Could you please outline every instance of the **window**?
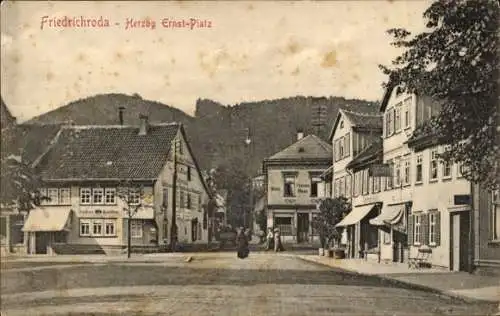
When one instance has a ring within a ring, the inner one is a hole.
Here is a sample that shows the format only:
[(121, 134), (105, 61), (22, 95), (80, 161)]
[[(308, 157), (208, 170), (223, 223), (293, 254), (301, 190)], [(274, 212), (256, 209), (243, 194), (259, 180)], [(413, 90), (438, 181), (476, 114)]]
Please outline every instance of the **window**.
[(142, 221), (140, 220), (131, 220), (131, 231), (130, 233), (132, 238), (142, 238), (143, 234), (143, 230)]
[(295, 195), (295, 178), (297, 178), (293, 175), (286, 175), (284, 179), (284, 196), (287, 197), (294, 197)]
[(91, 204), (91, 189), (89, 188), (81, 188), (80, 191), (80, 204)]
[(373, 193), (376, 193), (380, 192), (381, 182), (381, 177), (373, 177)]
[(107, 220), (106, 222), (105, 220), (105, 235), (108, 236), (114, 236), (115, 234), (115, 223), (116, 222)]
[(396, 158), (394, 164), (394, 187), (400, 187), (401, 183), (401, 160), (398, 158)]
[(179, 199), (180, 201), (179, 206), (180, 208), (184, 208), (185, 206), (185, 204), (184, 191), (180, 191), (179, 194)]
[(500, 241), (500, 199), (499, 194), (500, 196), (499, 190), (498, 190), (491, 192), (491, 196), (490, 219), (490, 240), (493, 241)]
[(410, 128), (411, 126), (411, 111), (412, 99), (413, 98), (409, 97), (405, 99), (403, 103), (404, 113), (404, 128)]
[(345, 141), (344, 147), (344, 151), (345, 157), (349, 157), (350, 155), (350, 133), (347, 133), (344, 138), (344, 143)]
[(105, 203), (108, 204), (116, 204), (115, 195), (116, 197), (116, 189), (114, 188), (106, 188), (105, 191)]
[(191, 181), (191, 167), (189, 166), (187, 166), (187, 180), (190, 181)]
[(440, 215), (441, 214), (436, 211), (430, 211), (428, 215), (429, 215), (429, 245), (431, 246), (435, 246), (439, 245), (440, 241)]
[(93, 226), (92, 235), (94, 236), (98, 236), (102, 235), (103, 232), (102, 229), (103, 228), (102, 221), (93, 220)]
[(383, 243), (386, 244), (390, 244), (391, 242), (391, 234), (390, 232), (382, 231), (383, 237)]
[[(386, 190), (388, 190), (392, 189), (393, 185), (393, 180), (394, 176), (393, 175), (389, 175), (391, 176), (386, 177)], [(393, 165), (393, 164), (392, 160), (388, 160), (387, 163), (387, 164), (392, 165)]]
[(401, 131), (401, 113), (402, 103), (398, 103), (395, 108), (395, 115), (394, 120), (395, 132), (397, 133)]
[[(443, 160), (443, 179), (449, 179), (452, 177), (452, 173), (451, 169), (452, 165), (450, 161), (447, 161)], [(444, 150), (447, 152), (451, 150), (452, 149), (448, 146), (446, 146)]]
[(69, 188), (61, 188), (59, 192), (60, 204), (63, 205), (70, 205), (71, 203), (71, 189)]
[(387, 138), (393, 134), (393, 109), (389, 109), (391, 110), (388, 110), (385, 116), (386, 129), (386, 133), (385, 134)]
[(351, 176), (349, 175), (347, 176), (346, 177), (346, 197), (350, 198), (352, 193), (351, 180)]
[(80, 236), (90, 236), (90, 221), (88, 220), (80, 220)]
[(191, 209), (191, 197), (190, 193), (186, 193), (186, 207), (187, 209)]
[(316, 176), (312, 176), (310, 180), (310, 196), (313, 197), (317, 197), (318, 195), (318, 183), (322, 182), (320, 178)]
[(433, 150), (431, 151), (430, 164), (430, 181), (437, 180), (438, 176), (438, 160), (437, 156), (438, 154), (437, 150)]
[(362, 173), (362, 194), (365, 195), (369, 193), (369, 179), (368, 170), (363, 170)]
[(128, 197), (130, 206), (131, 205), (136, 205), (140, 203), (140, 190), (137, 188), (129, 188), (129, 195)]
[(423, 179), (423, 158), (422, 154), (418, 154), (416, 158), (416, 176), (415, 183), (422, 183)]
[(339, 144), (339, 159), (342, 159), (344, 156), (344, 137), (342, 137), (341, 139), (340, 137)]
[(46, 204), (55, 205), (59, 204), (59, 189), (55, 188), (48, 188), (47, 191), (47, 196), (49, 199)]
[(92, 188), (93, 202), (95, 204), (103, 204), (104, 202), (104, 189), (102, 188), (94, 188), (93, 190)]
[(404, 158), (404, 162), (403, 179), (403, 184), (405, 185), (409, 185), (411, 181), (411, 175), (410, 171), (411, 165), (411, 161), (409, 156), (408, 156)]
[(292, 217), (276, 217), (274, 221), (275, 223), (275, 227), (279, 229), (281, 235), (284, 236), (289, 236), (293, 235), (292, 222)]
[(414, 236), (414, 244), (416, 245), (420, 245), (422, 241), (421, 240), (421, 215), (415, 215), (414, 218), (414, 232), (413, 230)]

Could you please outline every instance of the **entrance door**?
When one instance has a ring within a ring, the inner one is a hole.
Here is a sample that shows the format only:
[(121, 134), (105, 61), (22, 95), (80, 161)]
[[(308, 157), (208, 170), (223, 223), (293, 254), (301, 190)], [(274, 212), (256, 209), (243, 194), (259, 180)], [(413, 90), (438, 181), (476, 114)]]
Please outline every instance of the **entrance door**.
[(45, 232), (36, 232), (35, 239), (35, 253), (38, 254), (47, 254), (47, 247), (49, 242), (50, 234), (51, 233)]
[(468, 241), (470, 223), (469, 220), (469, 212), (460, 212), (452, 215), (451, 218), (451, 259), (450, 266), (453, 271), (464, 271), (468, 270), (468, 249), (469, 239)]
[(298, 243), (303, 242), (307, 242), (308, 240), (309, 226), (309, 214), (307, 213), (298, 213), (297, 216), (297, 241)]

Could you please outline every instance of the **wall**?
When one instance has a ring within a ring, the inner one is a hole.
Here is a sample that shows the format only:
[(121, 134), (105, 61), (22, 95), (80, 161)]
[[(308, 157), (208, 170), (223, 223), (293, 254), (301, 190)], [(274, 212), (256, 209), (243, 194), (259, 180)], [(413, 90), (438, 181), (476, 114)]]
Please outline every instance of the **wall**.
[[(178, 227), (178, 242), (189, 243), (193, 242), (191, 234), (191, 220), (196, 217), (202, 228), (202, 233), (200, 237), (196, 242), (208, 242), (208, 230), (203, 228), (203, 216), (204, 218), (203, 205), (208, 204), (208, 194), (205, 189), (203, 182), (194, 162), (194, 158), (188, 150), (186, 141), (179, 131), (177, 138), (181, 140), (182, 144), (182, 152), (178, 151), (177, 158), (177, 177), (176, 210), (176, 223)], [(173, 191), (173, 178), (174, 164), (173, 159), (174, 145), (172, 148), (168, 160), (159, 178), (160, 180), (155, 190), (158, 203), (158, 209), (161, 210), (164, 203), (164, 189), (167, 190), (166, 217), (163, 209), (157, 214), (156, 219), (159, 229), (160, 243), (170, 243), (171, 224), (174, 192)], [(181, 204), (181, 192), (183, 192), (184, 200), (186, 201), (186, 193), (189, 193), (191, 197), (191, 210)], [(166, 222), (168, 227), (166, 237), (163, 229), (164, 217), (168, 218)], [(191, 180), (188, 179), (188, 166), (191, 170)], [(185, 232), (186, 227), (187, 235)]]

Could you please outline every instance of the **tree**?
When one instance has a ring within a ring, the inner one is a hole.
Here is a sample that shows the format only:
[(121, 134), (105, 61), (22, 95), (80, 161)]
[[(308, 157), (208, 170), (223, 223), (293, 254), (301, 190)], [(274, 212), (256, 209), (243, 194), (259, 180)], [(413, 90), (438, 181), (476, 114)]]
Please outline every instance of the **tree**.
[(319, 231), (321, 245), (324, 249), (327, 245), (331, 245), (333, 241), (338, 241), (340, 238), (340, 231), (335, 227), (342, 219), (346, 215), (350, 212), (351, 206), (347, 199), (343, 197), (338, 198), (327, 198), (320, 201), (319, 208), (319, 214), (314, 217), (312, 223), (313, 227)]
[(500, 176), (498, 158), (500, 153), (498, 139), (498, 42), (499, 7), (497, 2), (492, 0), (455, 0), (453, 1), (435, 1), (424, 13), (427, 30), (413, 37), (410, 32), (404, 29), (391, 29), (387, 32), (394, 37), (393, 46), (405, 49), (402, 54), (393, 60), (391, 67), (380, 66), (384, 73), (390, 77), (388, 84), (400, 87), (404, 91), (414, 92), (428, 96), (440, 103), (442, 107), (441, 111), (428, 126), (442, 142), (450, 145), (451, 149), (441, 157), (445, 160), (461, 163), (467, 171), (464, 177), (473, 182), (481, 182), (490, 187), (497, 187)]
[(125, 181), (118, 186), (117, 195), (119, 199), (123, 202), (124, 206), (124, 210), (127, 214), (128, 218), (127, 223), (127, 257), (130, 258), (131, 256), (131, 221), (133, 217), (143, 205), (142, 203), (144, 196), (144, 190), (141, 185), (135, 184), (129, 181)]

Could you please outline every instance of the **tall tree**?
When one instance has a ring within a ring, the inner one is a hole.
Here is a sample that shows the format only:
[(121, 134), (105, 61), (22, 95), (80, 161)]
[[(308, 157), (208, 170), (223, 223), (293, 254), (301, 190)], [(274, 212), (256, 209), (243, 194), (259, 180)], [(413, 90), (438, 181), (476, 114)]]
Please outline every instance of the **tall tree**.
[(327, 198), (320, 201), (319, 208), (319, 212), (313, 219), (312, 224), (314, 228), (318, 230), (320, 237), (322, 248), (332, 244), (333, 241), (338, 241), (340, 237), (340, 232), (335, 226), (350, 212), (351, 206), (348, 200), (342, 196), (338, 198)]
[(442, 158), (446, 160), (462, 163), (466, 171), (465, 177), (474, 182), (482, 182), (491, 187), (497, 187), (500, 176), (498, 160), (499, 156), (498, 127), (498, 41), (499, 7), (496, 0), (442, 0), (433, 2), (424, 13), (427, 30), (415, 36), (405, 29), (391, 29), (387, 31), (395, 38), (393, 45), (404, 49), (403, 53), (392, 61), (392, 66), (379, 66), (390, 79), (389, 84), (401, 87), (404, 91), (414, 92), (431, 97), (442, 105), (441, 113), (427, 125), (437, 137), (452, 147)]

